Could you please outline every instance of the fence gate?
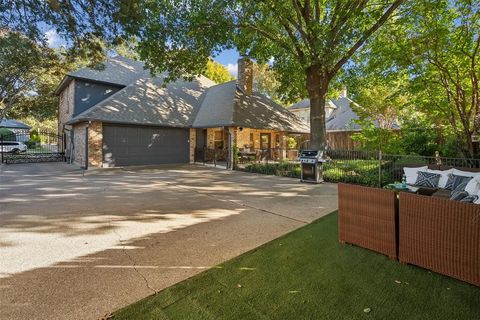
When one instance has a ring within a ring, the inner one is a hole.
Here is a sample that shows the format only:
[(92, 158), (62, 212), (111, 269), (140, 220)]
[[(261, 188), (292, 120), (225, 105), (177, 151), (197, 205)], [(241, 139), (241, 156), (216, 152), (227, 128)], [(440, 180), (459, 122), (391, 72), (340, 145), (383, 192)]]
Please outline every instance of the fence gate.
[(38, 131), (34, 130), (30, 132), (0, 132), (0, 152), (1, 162), (6, 164), (21, 163), (48, 162), (65, 161), (65, 144), (64, 137), (52, 132), (44, 131)]

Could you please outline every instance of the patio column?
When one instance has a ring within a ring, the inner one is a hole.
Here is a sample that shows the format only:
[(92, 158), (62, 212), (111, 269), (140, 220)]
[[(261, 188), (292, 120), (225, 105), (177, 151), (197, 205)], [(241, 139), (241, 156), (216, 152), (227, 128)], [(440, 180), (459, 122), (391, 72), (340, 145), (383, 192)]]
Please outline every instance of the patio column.
[(280, 160), (284, 160), (287, 159), (287, 135), (285, 132), (281, 132), (279, 133), (280, 143), (279, 147), (280, 149), (279, 156)]
[(229, 138), (230, 140), (228, 144), (228, 157), (229, 169), (233, 170), (237, 168), (238, 154), (237, 156), (238, 150), (237, 144), (238, 136), (238, 128), (236, 127), (230, 127), (228, 128)]
[(190, 163), (194, 163), (195, 162), (195, 158), (196, 140), (196, 129), (192, 128), (190, 128), (189, 136), (189, 153)]

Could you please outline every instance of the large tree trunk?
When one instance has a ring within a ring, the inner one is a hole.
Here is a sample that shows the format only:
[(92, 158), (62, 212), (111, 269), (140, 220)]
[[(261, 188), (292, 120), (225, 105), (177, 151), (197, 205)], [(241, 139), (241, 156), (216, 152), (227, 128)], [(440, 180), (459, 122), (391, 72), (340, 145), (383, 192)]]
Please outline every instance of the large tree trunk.
[(330, 80), (326, 72), (322, 72), (322, 68), (317, 64), (306, 69), (306, 76), (307, 86), (310, 102), (310, 141), (309, 148), (315, 150), (325, 150), (327, 143), (326, 139), (325, 110), (326, 97)]

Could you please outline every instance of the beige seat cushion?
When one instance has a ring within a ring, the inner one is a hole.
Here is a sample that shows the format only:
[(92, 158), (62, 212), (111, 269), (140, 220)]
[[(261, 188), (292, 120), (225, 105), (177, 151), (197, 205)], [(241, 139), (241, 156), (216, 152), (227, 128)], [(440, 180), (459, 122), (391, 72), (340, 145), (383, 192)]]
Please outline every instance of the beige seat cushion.
[(451, 191), (449, 190), (444, 189), (440, 189), (431, 195), (433, 196), (431, 197), (444, 198), (449, 199), (451, 196)]

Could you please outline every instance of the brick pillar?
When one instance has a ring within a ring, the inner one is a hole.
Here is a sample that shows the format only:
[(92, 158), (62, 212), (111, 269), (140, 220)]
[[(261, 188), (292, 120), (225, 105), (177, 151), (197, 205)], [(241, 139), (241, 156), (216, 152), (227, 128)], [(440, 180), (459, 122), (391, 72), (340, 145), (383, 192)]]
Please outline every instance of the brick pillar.
[(101, 122), (96, 121), (91, 123), (89, 127), (88, 138), (88, 154), (89, 166), (97, 167), (101, 167), (103, 163), (103, 127)]
[(280, 150), (279, 155), (280, 160), (284, 160), (287, 159), (287, 134), (284, 132), (280, 132), (279, 135), (280, 144), (279, 146)]
[(235, 149), (237, 153), (238, 152), (238, 148), (237, 144), (238, 138), (238, 129), (235, 127), (229, 127), (228, 129), (230, 137), (231, 137), (231, 146), (229, 163), (233, 164), (232, 165), (231, 169), (233, 170), (237, 168), (238, 162), (237, 164), (238, 157), (235, 156)]
[(194, 163), (195, 162), (195, 158), (196, 140), (196, 129), (190, 128), (190, 137), (189, 141), (190, 151), (190, 163)]

